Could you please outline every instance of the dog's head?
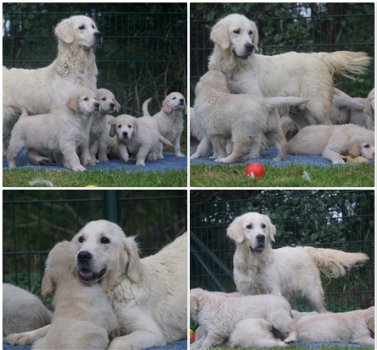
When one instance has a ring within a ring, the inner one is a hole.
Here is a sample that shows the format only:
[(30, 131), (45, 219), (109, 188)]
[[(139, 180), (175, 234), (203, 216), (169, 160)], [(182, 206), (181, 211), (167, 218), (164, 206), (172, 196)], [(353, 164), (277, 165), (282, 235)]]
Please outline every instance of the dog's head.
[(91, 221), (85, 226), (74, 236), (72, 240), (78, 247), (78, 252), (75, 261), (80, 280), (84, 283), (89, 284), (105, 281), (112, 286), (122, 276), (127, 277), (130, 281), (135, 282), (139, 280), (141, 272), (141, 265), (136, 244), (133, 237), (127, 237), (122, 230), (117, 224), (104, 220)]
[(110, 120), (110, 136), (116, 136), (119, 142), (130, 140), (136, 133), (137, 135), (138, 127), (137, 118), (124, 114)]
[(44, 297), (48, 294), (54, 291), (60, 283), (64, 284), (67, 280), (72, 279), (76, 276), (77, 279), (77, 274), (75, 270), (75, 258), (77, 254), (78, 250), (77, 246), (73, 242), (64, 241), (56, 244), (51, 250), (48, 255), (46, 263), (45, 271), (42, 282), (42, 296)]
[(200, 79), (195, 88), (195, 95), (197, 96), (201, 94), (205, 94), (212, 89), (216, 90), (218, 92), (230, 93), (227, 83), (226, 77), (224, 73), (216, 70), (210, 70), (204, 74)]
[(97, 90), (97, 99), (100, 105), (99, 104), (99, 109), (100, 113), (104, 114), (108, 113), (112, 113), (115, 111), (119, 111), (121, 107), (119, 103), (115, 98), (114, 94), (110, 91), (102, 88)]
[(350, 141), (347, 146), (347, 152), (353, 157), (362, 156), (369, 160), (374, 160), (375, 150), (374, 131), (369, 130), (360, 128), (360, 134), (353, 137)]
[(251, 252), (262, 253), (269, 245), (271, 241), (274, 242), (274, 240), (276, 229), (268, 216), (254, 212), (250, 212), (236, 218), (229, 226), (227, 230), (227, 236), (233, 240), (238, 244), (244, 244), (248, 246)]
[(81, 88), (71, 95), (66, 104), (67, 107), (74, 113), (78, 115), (90, 116), (95, 112), (99, 110), (99, 104), (96, 98), (96, 94), (92, 90), (84, 88)]
[(231, 14), (220, 20), (214, 25), (211, 31), (210, 38), (218, 47), (225, 51), (230, 51), (234, 57), (241, 59), (247, 59), (253, 52), (258, 50), (258, 43), (259, 37), (257, 27), (255, 23), (244, 16), (239, 14)]
[(177, 110), (185, 110), (186, 106), (185, 99), (183, 95), (181, 93), (177, 92), (173, 92), (168, 95), (165, 98), (162, 104), (162, 109), (165, 113), (169, 114)]
[(56, 26), (55, 30), (55, 34), (58, 39), (62, 42), (67, 45), (72, 45), (81, 47), (85, 49), (90, 49), (99, 46), (102, 42), (102, 34), (98, 30), (96, 25), (94, 21), (89, 17), (81, 15), (73, 16), (63, 20)]

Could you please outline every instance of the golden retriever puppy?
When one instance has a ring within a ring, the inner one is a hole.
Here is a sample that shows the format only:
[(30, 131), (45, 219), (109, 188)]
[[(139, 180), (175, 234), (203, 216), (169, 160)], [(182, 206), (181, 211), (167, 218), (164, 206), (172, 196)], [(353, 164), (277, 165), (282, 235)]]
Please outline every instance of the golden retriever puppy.
[(91, 159), (99, 162), (103, 162), (108, 160), (107, 155), (107, 141), (110, 129), (108, 123), (107, 115), (112, 113), (115, 111), (119, 111), (120, 105), (112, 92), (106, 89), (102, 88), (97, 90), (97, 100), (99, 104), (99, 111), (93, 115), (93, 118), (90, 131), (90, 153)]
[(130, 153), (136, 156), (136, 165), (141, 166), (145, 166), (145, 162), (149, 154), (158, 152), (160, 148), (160, 143), (164, 143), (170, 146), (172, 146), (169, 140), (160, 135), (158, 130), (154, 129), (149, 122), (142, 118), (137, 118), (124, 114), (110, 120), (110, 137), (116, 136), (117, 142), (117, 152), (120, 158), (127, 162), (128, 162)]
[(350, 123), (358, 125), (366, 128), (372, 130), (374, 129), (374, 121), (373, 114), (370, 101), (368, 98), (355, 98), (348, 95), (342, 91), (334, 87), (334, 93), (330, 117), (333, 124), (345, 124)]
[(333, 74), (348, 76), (361, 74), (365, 72), (370, 60), (366, 53), (360, 52), (339, 51), (330, 53), (323, 52), (319, 53), (302, 53), (292, 52), (271, 56), (260, 55), (255, 53), (258, 49), (259, 34), (256, 24), (241, 14), (231, 14), (217, 21), (211, 31), (210, 38), (215, 44), (213, 52), (209, 60), (209, 69), (223, 72), (226, 76), (229, 87), (232, 93), (245, 93), (267, 97), (282, 96), (295, 96), (309, 99), (308, 103), (304, 106), (304, 110), (294, 114), (295, 122), (301, 127), (312, 124), (330, 124), (330, 113), (333, 91)]
[[(203, 336), (191, 345), (191, 349), (196, 350), (200, 349), (205, 350), (217, 345), (221, 345), (231, 336), (241, 321), (252, 318), (261, 318), (270, 322), (274, 328), (280, 332), (284, 338), (284, 343), (290, 343), (295, 341), (297, 336), (294, 322), (290, 315), (291, 307), (284, 297), (275, 295), (242, 296), (228, 297), (222, 293), (205, 291), (199, 288), (190, 290), (190, 315), (193, 320), (199, 323)], [(239, 340), (236, 334), (235, 343)], [(282, 344), (276, 339), (276, 344)]]
[(55, 35), (58, 41), (58, 51), (57, 58), (47, 67), (36, 69), (21, 69), (15, 68), (9, 69), (3, 68), (3, 136), (8, 136), (18, 117), (18, 110), (11, 106), (17, 106), (21, 109), (25, 109), (32, 115), (48, 113), (58, 108), (79, 88), (84, 87), (95, 91), (98, 70), (95, 61), (94, 48), (102, 43), (102, 35), (98, 30), (93, 20), (87, 16), (77, 15), (63, 20), (55, 27)]
[(76, 91), (68, 100), (63, 107), (48, 114), (29, 116), (23, 114), (13, 128), (7, 154), (8, 163), (10, 168), (15, 168), (16, 165), (14, 159), (23, 149), (31, 150), (44, 155), (53, 154), (55, 159), (63, 157), (62, 161), (65, 167), (72, 169), (74, 171), (84, 171), (85, 169), (81, 164), (77, 152), (77, 148), (82, 148), (81, 153), (81, 157), (83, 165), (92, 164), (89, 152), (89, 135), (93, 114), (98, 111), (99, 104), (93, 91), (85, 88), (81, 88)]
[(320, 155), (329, 160), (334, 164), (341, 164), (345, 163), (340, 155), (349, 155), (353, 157), (362, 156), (371, 161), (374, 160), (375, 148), (375, 135), (374, 131), (366, 129), (357, 125), (351, 124), (344, 124), (342, 125), (316, 125), (308, 126), (302, 129), (288, 142), (287, 149), (289, 154), (316, 155)]
[(52, 314), (43, 304), (39, 298), (33, 294), (25, 290), (10, 284), (4, 282), (3, 287), (3, 336), (5, 337), (10, 334), (29, 331), (46, 325), (51, 322)]
[(326, 312), (323, 300), (323, 290), (320, 277), (320, 271), (330, 278), (336, 278), (345, 274), (346, 270), (354, 265), (368, 260), (368, 256), (363, 253), (348, 253), (338, 250), (307, 247), (285, 247), (277, 249), (272, 249), (271, 244), (275, 239), (276, 229), (268, 216), (255, 212), (250, 212), (237, 217), (229, 226), (227, 230), (227, 236), (235, 242), (236, 248), (233, 261), (234, 267), (234, 280), (238, 291), (243, 295), (272, 294), (285, 296), (288, 300), (295, 296), (300, 296), (306, 299), (311, 306), (319, 312)]
[[(185, 155), (181, 153), (180, 147), (180, 143), (184, 125), (184, 114), (186, 107), (185, 98), (180, 92), (173, 92), (167, 95), (162, 103), (162, 110), (153, 116), (153, 120), (160, 134), (171, 142), (173, 146), (174, 153), (176, 157), (184, 157)], [(151, 99), (147, 99), (143, 104), (143, 112), (144, 116), (150, 116), (148, 109), (148, 106)], [(159, 158), (163, 158), (163, 153), (162, 155), (163, 147), (161, 143), (159, 155)]]
[(303, 313), (293, 310), (293, 316), (296, 322), (298, 337), (297, 341), (304, 342), (342, 342), (359, 344), (371, 346), (375, 346), (375, 341), (371, 334), (374, 334), (374, 306), (364, 310), (358, 310), (346, 312), (332, 313)]
[[(220, 71), (211, 70), (202, 76), (196, 86), (195, 91), (196, 96), (194, 105), (195, 113), (205, 133), (211, 142), (217, 162), (230, 163), (238, 161), (249, 146), (253, 147), (250, 154), (245, 158), (249, 159), (259, 157), (264, 135), (273, 140), (278, 150), (278, 156), (273, 160), (283, 160), (286, 155), (286, 140), (280, 122), (277, 108), (285, 106), (294, 106), (303, 104), (309, 100), (296, 97), (280, 97), (266, 98), (243, 94), (231, 94), (228, 89), (226, 76)], [(231, 154), (226, 157), (226, 142), (231, 139), (233, 146)]]

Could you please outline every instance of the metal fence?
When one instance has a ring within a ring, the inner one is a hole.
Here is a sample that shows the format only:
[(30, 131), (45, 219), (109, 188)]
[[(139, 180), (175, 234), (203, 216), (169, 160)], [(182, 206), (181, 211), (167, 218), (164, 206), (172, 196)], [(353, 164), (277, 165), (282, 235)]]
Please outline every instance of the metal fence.
[(56, 56), (57, 43), (52, 30), (59, 21), (72, 15), (82, 14), (87, 15), (94, 19), (98, 28), (103, 34), (103, 45), (96, 49), (96, 60), (99, 72), (97, 86), (111, 90), (122, 105), (122, 112), (137, 116), (141, 115), (141, 103), (151, 96), (150, 112), (155, 113), (160, 110), (162, 101), (169, 92), (177, 91), (186, 96), (187, 56), (187, 4), (138, 4), (134, 3), (110, 4), (16, 4), (8, 3), (3, 6), (3, 64), (8, 67), (37, 68), (46, 66), (52, 62)]
[[(190, 225), (191, 237), (191, 257), (190, 264), (191, 288), (200, 287), (210, 290), (217, 290), (229, 292), (236, 290), (233, 280), (232, 272), (235, 247), (232, 241), (226, 237), (226, 229), (234, 218), (246, 212), (255, 211), (269, 215), (277, 230), (273, 248), (302, 245), (338, 249), (349, 252), (364, 252), (371, 258), (366, 264), (354, 267), (347, 272), (346, 276), (335, 279), (322, 278), (327, 308), (333, 311), (347, 310), (368, 307), (374, 303), (374, 191), (297, 191), (191, 191)], [(301, 309), (308, 309), (308, 305), (301, 300), (296, 300), (295, 306)]]
[(48, 251), (58, 242), (62, 240), (69, 240), (88, 222), (92, 220), (105, 219), (118, 223), (127, 235), (136, 236), (142, 256), (153, 254), (186, 230), (187, 212), (187, 196), (186, 191), (103, 191), (96, 190), (83, 191), (3, 191), (3, 281), (12, 283), (32, 291), (38, 293)]
[[(213, 44), (209, 39), (211, 27), (220, 19), (231, 13), (241, 13), (257, 23), (259, 34), (259, 53), (266, 55), (274, 55), (290, 51), (309, 52), (346, 50), (351, 51), (365, 51), (374, 59), (374, 4), (339, 3), (335, 4), (313, 3), (226, 3), (209, 4), (198, 3), (190, 5), (190, 93), (192, 101), (194, 97), (194, 88), (200, 76), (207, 72), (208, 58), (212, 52)], [(374, 63), (372, 63), (368, 74), (355, 81), (339, 77), (336, 80), (336, 86), (353, 96), (365, 97), (374, 86)], [(353, 29), (357, 27), (357, 32)]]

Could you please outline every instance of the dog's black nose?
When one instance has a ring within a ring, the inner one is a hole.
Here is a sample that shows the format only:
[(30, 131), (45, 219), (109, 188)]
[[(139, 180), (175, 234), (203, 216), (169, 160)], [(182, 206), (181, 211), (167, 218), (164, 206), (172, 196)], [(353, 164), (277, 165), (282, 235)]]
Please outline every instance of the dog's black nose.
[(99, 109), (100, 104), (96, 102), (94, 105), (97, 110)]
[(90, 253), (86, 251), (81, 251), (80, 253), (79, 251), (77, 258), (80, 263), (86, 263), (90, 261), (92, 257), (91, 253)]
[(96, 38), (97, 39), (101, 39), (102, 37), (102, 33), (100, 32), (95, 32), (94, 35)]
[(115, 104), (114, 103), (110, 103), (110, 107), (112, 110), (115, 106)]
[(257, 235), (256, 238), (258, 243), (263, 243), (265, 240), (265, 236), (263, 235)]
[(253, 51), (254, 47), (255, 46), (251, 43), (246, 43), (245, 45), (245, 49), (247, 53), (251, 53)]
[(129, 132), (125, 131), (122, 133), (124, 137), (128, 137), (128, 133)]
[(180, 100), (180, 104), (183, 105), (184, 105), (184, 99), (182, 97)]

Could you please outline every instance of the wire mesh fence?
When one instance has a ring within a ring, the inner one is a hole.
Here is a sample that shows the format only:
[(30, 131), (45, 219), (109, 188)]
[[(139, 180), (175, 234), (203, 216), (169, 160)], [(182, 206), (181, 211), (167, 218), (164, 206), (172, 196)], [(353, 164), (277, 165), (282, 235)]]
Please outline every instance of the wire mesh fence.
[[(213, 44), (209, 39), (212, 26), (220, 19), (232, 13), (240, 13), (257, 23), (259, 35), (259, 53), (266, 55), (274, 55), (290, 51), (305, 52), (315, 52), (324, 51), (329, 52), (341, 50), (356, 51), (365, 51), (374, 59), (374, 4), (340, 3), (224, 3), (211, 4), (197, 3), (190, 6), (190, 88), (191, 98), (194, 98), (194, 87), (200, 76), (207, 72), (208, 58), (212, 52)], [(365, 97), (374, 86), (374, 63), (372, 63), (367, 76), (361, 76), (355, 81), (339, 77), (335, 80), (337, 87), (353, 96)], [(353, 29), (357, 27), (357, 32)]]
[[(273, 248), (285, 246), (308, 246), (337, 249), (349, 252), (364, 252), (371, 258), (366, 264), (353, 267), (342, 277), (335, 279), (322, 278), (327, 308), (332, 311), (350, 310), (369, 307), (374, 301), (374, 191), (297, 191), (191, 191), (190, 218), (191, 244), (190, 251), (191, 255), (190, 268), (191, 288), (200, 287), (205, 289), (229, 292), (235, 291), (232, 272), (235, 247), (233, 243), (226, 235), (226, 229), (237, 216), (250, 211), (260, 212), (269, 216), (277, 231)], [(307, 304), (297, 298), (294, 306), (300, 309), (309, 309)]]
[(58, 242), (64, 240), (69, 240), (88, 222), (93, 220), (104, 219), (117, 222), (128, 236), (135, 236), (139, 245), (141, 257), (153, 254), (186, 230), (187, 212), (187, 198), (186, 191), (68, 191), (4, 191), (3, 196), (3, 278), (4, 282), (12, 283), (38, 293), (48, 251)]
[(38, 68), (46, 66), (56, 58), (57, 45), (53, 31), (58, 22), (72, 15), (84, 14), (92, 18), (103, 35), (103, 45), (96, 50), (96, 60), (99, 72), (97, 84), (98, 88), (106, 88), (112, 91), (121, 103), (123, 112), (137, 116), (141, 115), (141, 103), (151, 96), (150, 112), (155, 113), (160, 110), (162, 101), (169, 92), (177, 91), (186, 96), (187, 54), (187, 4), (112, 4), (62, 4), (19, 4), (9, 3), (3, 5), (3, 64), (8, 67), (27, 68)]

